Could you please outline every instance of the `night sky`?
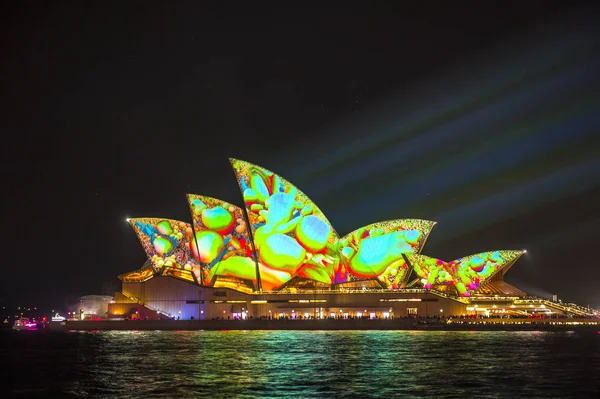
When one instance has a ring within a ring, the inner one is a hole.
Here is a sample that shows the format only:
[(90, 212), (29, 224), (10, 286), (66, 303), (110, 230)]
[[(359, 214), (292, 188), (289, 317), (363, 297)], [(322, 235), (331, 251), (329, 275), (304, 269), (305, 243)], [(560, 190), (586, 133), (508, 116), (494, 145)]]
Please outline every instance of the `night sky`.
[(528, 252), (509, 271), (505, 280), (530, 293), (600, 307), (600, 55), (599, 10), (593, 3), (534, 1), (453, 3), (449, 2), (358, 2), (339, 8), (307, 7), (301, 2), (280, 2), (278, 8), (261, 7), (260, 2), (130, 2), (17, 2), (0, 10), (1, 44), (3, 273), (0, 282), (0, 302), (58, 306), (83, 294), (111, 294), (120, 287), (117, 275), (139, 268), (147, 257), (125, 217), (162, 217), (191, 221), (185, 195), (192, 192), (243, 204), (228, 158), (234, 157), (262, 165), (295, 183), (318, 205), (341, 235), (372, 222), (397, 218), (420, 218), (438, 221), (422, 254), (448, 260), (487, 250), (527, 248)]

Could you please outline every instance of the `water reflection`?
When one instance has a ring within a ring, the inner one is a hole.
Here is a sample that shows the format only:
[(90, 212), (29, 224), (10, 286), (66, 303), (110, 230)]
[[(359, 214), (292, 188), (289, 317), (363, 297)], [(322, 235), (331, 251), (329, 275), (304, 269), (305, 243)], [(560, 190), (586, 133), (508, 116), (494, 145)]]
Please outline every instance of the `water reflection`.
[(120, 332), (3, 334), (2, 356), (12, 365), (7, 386), (13, 395), (40, 396), (55, 394), (62, 396), (148, 398), (160, 397), (287, 398), (335, 398), (419, 396), (436, 397), (519, 397), (523, 396), (582, 397), (592, 395), (600, 389), (600, 336), (596, 334), (541, 332), (470, 332), (356, 331), (324, 332), (312, 331), (138, 332)]

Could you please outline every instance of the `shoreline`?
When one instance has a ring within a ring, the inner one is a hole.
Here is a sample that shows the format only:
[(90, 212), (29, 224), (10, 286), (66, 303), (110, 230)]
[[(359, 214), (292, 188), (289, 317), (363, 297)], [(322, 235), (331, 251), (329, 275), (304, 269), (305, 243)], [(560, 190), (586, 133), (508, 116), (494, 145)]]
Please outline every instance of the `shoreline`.
[(253, 319), (251, 320), (137, 320), (119, 321), (111, 320), (51, 322), (42, 330), (55, 331), (103, 331), (107, 330), (126, 331), (151, 331), (155, 330), (168, 331), (203, 331), (284, 330), (297, 331), (301, 330), (312, 331), (393, 330), (446, 331), (558, 331), (587, 330), (600, 332), (600, 320), (554, 320), (534, 321), (527, 319), (508, 319), (504, 321), (491, 321), (483, 319), (469, 319), (448, 321), (403, 319), (332, 319), (310, 320), (275, 320)]

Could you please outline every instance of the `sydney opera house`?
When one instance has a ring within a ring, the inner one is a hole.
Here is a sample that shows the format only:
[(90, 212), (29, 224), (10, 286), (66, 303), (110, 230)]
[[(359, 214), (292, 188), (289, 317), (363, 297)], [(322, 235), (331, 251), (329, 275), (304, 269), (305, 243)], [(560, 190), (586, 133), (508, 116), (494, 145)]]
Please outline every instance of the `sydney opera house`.
[(423, 248), (436, 222), (416, 219), (400, 219), (373, 223), (340, 237), (323, 213), (302, 191), (280, 176), (264, 168), (241, 160), (230, 159), (243, 197), (244, 208), (207, 196), (191, 194), (187, 196), (193, 223), (162, 218), (138, 218), (128, 219), (149, 258), (141, 268), (121, 275), (122, 289), (109, 306), (108, 315), (112, 318), (172, 318), (191, 319), (285, 317), (292, 319), (367, 317), (376, 318), (504, 313), (513, 314), (585, 312), (583, 308), (569, 308), (557, 302), (531, 297), (503, 280), (504, 275), (525, 251), (519, 250), (493, 250), (446, 261), (431, 257)]

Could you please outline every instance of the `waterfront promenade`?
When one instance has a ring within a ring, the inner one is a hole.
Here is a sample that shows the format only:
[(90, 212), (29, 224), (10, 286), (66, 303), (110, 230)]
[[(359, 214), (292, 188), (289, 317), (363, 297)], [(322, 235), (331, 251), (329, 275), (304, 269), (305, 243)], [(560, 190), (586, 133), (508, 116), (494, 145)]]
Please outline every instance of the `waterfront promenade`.
[(292, 320), (288, 319), (206, 320), (118, 320), (76, 321), (55, 322), (48, 324), (48, 329), (55, 330), (164, 330), (205, 330), (209, 331), (220, 330), (457, 330), (530, 331), (534, 330), (553, 331), (562, 331), (576, 329), (600, 330), (600, 319), (575, 319), (568, 318), (554, 319), (506, 318), (450, 319), (410, 319), (324, 319)]

